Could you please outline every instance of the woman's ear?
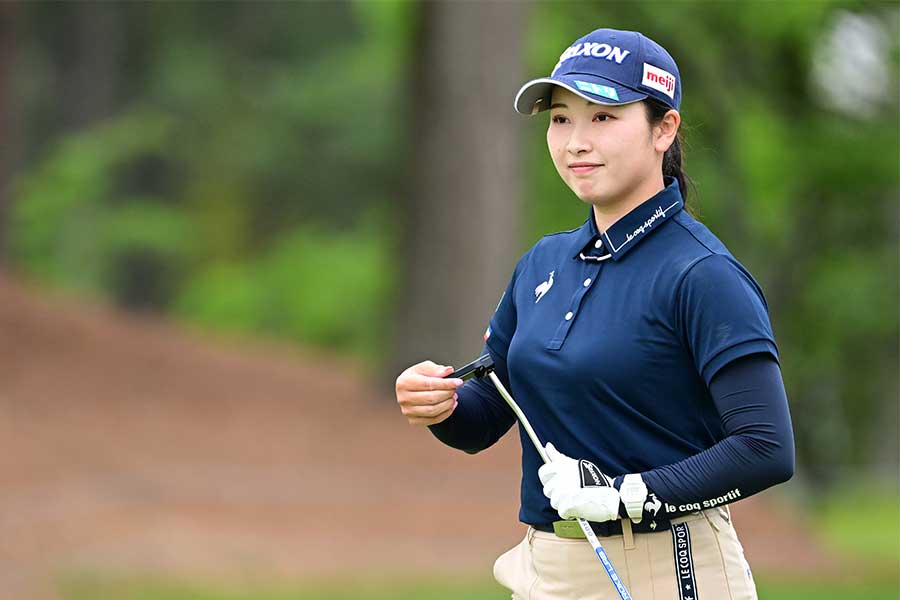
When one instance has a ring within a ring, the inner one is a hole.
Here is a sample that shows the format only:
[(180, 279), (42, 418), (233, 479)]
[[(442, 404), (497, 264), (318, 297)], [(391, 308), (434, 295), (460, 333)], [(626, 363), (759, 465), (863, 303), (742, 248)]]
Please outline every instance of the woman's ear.
[(676, 138), (680, 123), (680, 114), (674, 110), (669, 110), (664, 116), (660, 123), (654, 129), (653, 136), (654, 146), (657, 151), (663, 153), (669, 148)]

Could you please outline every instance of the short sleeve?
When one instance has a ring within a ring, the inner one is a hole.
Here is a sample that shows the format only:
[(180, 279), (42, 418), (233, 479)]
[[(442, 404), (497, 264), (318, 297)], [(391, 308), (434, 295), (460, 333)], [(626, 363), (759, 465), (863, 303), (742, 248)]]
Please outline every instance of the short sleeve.
[(778, 354), (763, 292), (749, 273), (729, 257), (721, 254), (713, 254), (694, 263), (682, 279), (676, 297), (676, 320), (683, 339), (691, 353), (698, 371), (708, 385), (718, 370), (731, 361), (742, 356), (759, 352), (768, 352), (778, 362)]
[(511, 340), (516, 328), (517, 319), (515, 301), (515, 285), (525, 259), (524, 255), (518, 263), (505, 290), (502, 294), (484, 335), (484, 341), (489, 348), (505, 362)]

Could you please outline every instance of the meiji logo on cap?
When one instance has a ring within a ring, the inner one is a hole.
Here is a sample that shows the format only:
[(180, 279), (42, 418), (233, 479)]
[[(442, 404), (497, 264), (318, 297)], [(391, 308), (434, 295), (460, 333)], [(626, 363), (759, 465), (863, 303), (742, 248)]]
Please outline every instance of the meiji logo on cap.
[(674, 92), (676, 80), (674, 76), (670, 73), (647, 63), (644, 63), (643, 77), (642, 84), (646, 86), (662, 92), (674, 99)]

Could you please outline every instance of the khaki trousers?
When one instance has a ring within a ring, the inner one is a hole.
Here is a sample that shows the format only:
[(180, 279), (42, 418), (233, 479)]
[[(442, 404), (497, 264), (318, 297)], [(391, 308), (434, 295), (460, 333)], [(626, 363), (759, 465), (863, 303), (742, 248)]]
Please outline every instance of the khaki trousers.
[[(731, 521), (728, 506), (709, 509), (672, 519), (672, 530), (649, 533), (631, 533), (630, 522), (626, 522), (622, 535), (598, 538), (634, 600), (758, 600), (750, 569)], [(513, 600), (619, 600), (619, 596), (594, 551), (585, 539), (566, 539), (528, 526), (524, 539), (516, 546), (501, 555), (494, 564), (494, 578), (511, 591)]]

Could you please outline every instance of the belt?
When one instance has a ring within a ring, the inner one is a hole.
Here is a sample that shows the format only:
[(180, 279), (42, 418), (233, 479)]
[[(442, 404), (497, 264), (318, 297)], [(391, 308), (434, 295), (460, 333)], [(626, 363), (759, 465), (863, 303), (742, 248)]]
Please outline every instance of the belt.
[[(569, 538), (585, 538), (584, 534), (576, 520), (562, 520), (547, 524), (531, 525), (537, 530), (556, 534), (558, 537)], [(621, 519), (602, 522), (589, 522), (590, 527), (598, 537), (609, 537), (623, 534)], [(631, 528), (634, 533), (649, 533), (670, 530), (671, 524), (668, 520), (660, 519), (651, 520), (645, 519), (638, 524), (632, 523)]]

